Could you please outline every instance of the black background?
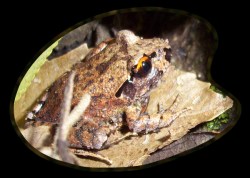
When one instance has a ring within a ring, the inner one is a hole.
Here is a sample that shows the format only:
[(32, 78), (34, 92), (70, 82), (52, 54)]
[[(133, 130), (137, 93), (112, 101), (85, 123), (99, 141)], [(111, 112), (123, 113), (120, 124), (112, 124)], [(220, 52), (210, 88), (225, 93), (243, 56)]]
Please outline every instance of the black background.
[[(3, 168), (10, 176), (18, 172), (26, 177), (42, 176), (86, 176), (93, 175), (93, 173), (72, 169), (58, 165), (37, 156), (26, 147), (16, 133), (11, 124), (9, 113), (9, 108), (13, 91), (19, 77), (24, 71), (29, 63), (33, 61), (41, 48), (66, 29), (89, 17), (112, 10), (134, 7), (155, 6), (185, 10), (198, 15), (208, 20), (216, 28), (219, 38), (219, 47), (214, 58), (212, 66), (212, 75), (215, 81), (230, 92), (239, 99), (242, 104), (242, 115), (236, 126), (228, 133), (216, 142), (201, 150), (171, 162), (143, 170), (121, 173), (125, 176), (149, 175), (154, 176), (192, 176), (196, 177), (205, 176), (215, 177), (220, 176), (227, 176), (233, 173), (242, 174), (246, 172), (243, 161), (249, 159), (249, 151), (246, 142), (249, 141), (247, 119), (245, 112), (248, 105), (247, 100), (248, 94), (245, 93), (249, 79), (247, 79), (248, 72), (246, 63), (249, 58), (249, 50), (247, 46), (249, 36), (247, 26), (247, 5), (240, 2), (228, 2), (220, 4), (211, 1), (203, 2), (186, 1), (186, 3), (161, 1), (156, 0), (150, 1), (114, 1), (108, 0), (99, 2), (93, 1), (77, 3), (72, 1), (65, 3), (52, 4), (47, 2), (19, 3), (14, 3), (2, 6), (7, 12), (1, 12), (2, 24), (1, 42), (3, 46), (1, 51), (3, 56), (1, 60), (2, 83), (1, 86), (3, 102), (2, 112), (8, 114), (0, 120), (5, 122), (1, 125), (1, 155), (4, 166)], [(104, 173), (96, 173), (99, 177), (107, 174)]]

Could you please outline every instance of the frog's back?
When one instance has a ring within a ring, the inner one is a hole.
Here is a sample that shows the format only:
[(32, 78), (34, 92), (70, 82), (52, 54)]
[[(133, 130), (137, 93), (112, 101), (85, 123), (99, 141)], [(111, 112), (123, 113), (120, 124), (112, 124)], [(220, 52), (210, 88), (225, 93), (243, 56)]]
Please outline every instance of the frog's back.
[[(124, 58), (118, 57), (117, 53), (118, 54), (120, 50), (120, 46), (115, 43), (112, 43), (99, 53), (95, 55), (90, 58), (86, 58), (82, 61), (74, 65), (71, 69), (75, 71), (74, 85), (72, 103), (72, 108), (77, 105), (84, 93), (91, 94), (94, 104), (97, 105), (106, 100), (114, 100), (114, 103), (121, 103), (118, 101), (116, 101), (115, 94), (122, 84), (126, 79), (127, 73), (127, 62), (128, 58), (124, 54)], [(68, 82), (69, 76), (71, 72), (67, 72), (53, 83), (50, 88), (46, 92), (46, 99), (42, 102), (43, 106), (41, 108), (35, 115), (33, 119), (44, 122), (58, 123), (60, 119), (61, 108), (64, 96), (64, 91), (66, 86)]]

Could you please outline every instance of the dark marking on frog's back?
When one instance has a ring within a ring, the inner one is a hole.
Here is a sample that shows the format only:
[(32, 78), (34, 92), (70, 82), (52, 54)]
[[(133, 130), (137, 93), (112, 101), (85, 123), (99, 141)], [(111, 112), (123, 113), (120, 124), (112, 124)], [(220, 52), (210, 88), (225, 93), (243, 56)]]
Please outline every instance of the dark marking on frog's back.
[(92, 79), (90, 80), (88, 80), (85, 85), (83, 89), (83, 90), (87, 88), (89, 86), (94, 83), (94, 80)]
[(112, 63), (113, 63), (118, 60), (119, 60), (116, 54), (113, 56), (112, 56), (110, 60), (106, 62), (104, 62), (100, 64), (95, 67), (96, 71), (98, 71), (98, 72), (100, 75), (106, 72), (110, 65), (112, 65)]
[(94, 103), (98, 101), (98, 100), (105, 99), (106, 96), (104, 94), (100, 94), (98, 95), (92, 96), (92, 102), (94, 102)]
[(104, 73), (110, 65), (111, 63), (111, 61), (107, 61), (109, 62), (104, 62), (100, 64), (97, 66), (96, 67), (97, 72), (98, 71), (100, 75)]
[(110, 82), (114, 81), (114, 79), (112, 75), (109, 79), (109, 83)]
[(79, 74), (75, 75), (74, 82), (75, 83), (77, 83), (79, 80), (79, 75), (77, 75)]
[(85, 67), (89, 70), (91, 70), (93, 68), (92, 64), (87, 64), (87, 67)]
[(124, 52), (122, 53), (128, 54), (128, 46), (126, 42), (122, 41), (122, 44), (119, 50), (119, 52)]

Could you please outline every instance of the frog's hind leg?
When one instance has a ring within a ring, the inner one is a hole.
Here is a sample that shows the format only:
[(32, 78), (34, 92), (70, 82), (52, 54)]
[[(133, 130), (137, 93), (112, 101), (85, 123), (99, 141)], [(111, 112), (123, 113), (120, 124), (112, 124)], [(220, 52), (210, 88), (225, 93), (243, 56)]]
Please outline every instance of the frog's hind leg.
[(161, 128), (167, 127), (168, 126), (176, 119), (190, 110), (192, 109), (190, 108), (184, 108), (180, 110), (177, 110), (178, 102), (179, 104), (180, 100), (179, 95), (177, 95), (171, 106), (165, 110), (159, 107), (159, 109), (157, 113), (152, 115), (146, 114), (148, 113), (141, 115), (139, 112), (139, 116), (138, 119), (135, 120), (128, 116), (136, 115), (136, 113), (133, 113), (133, 109), (131, 114), (128, 112), (127, 116), (128, 115), (127, 121), (128, 123), (129, 129), (136, 133), (144, 132), (148, 133), (149, 132), (156, 131)]

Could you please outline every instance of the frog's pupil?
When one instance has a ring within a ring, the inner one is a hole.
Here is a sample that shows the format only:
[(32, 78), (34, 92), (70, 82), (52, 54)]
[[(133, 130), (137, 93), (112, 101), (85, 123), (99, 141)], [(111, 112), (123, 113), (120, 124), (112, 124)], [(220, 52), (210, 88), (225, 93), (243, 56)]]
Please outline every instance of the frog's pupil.
[(151, 68), (151, 63), (149, 61), (145, 61), (142, 63), (142, 67), (145, 73), (146, 72), (147, 73)]

